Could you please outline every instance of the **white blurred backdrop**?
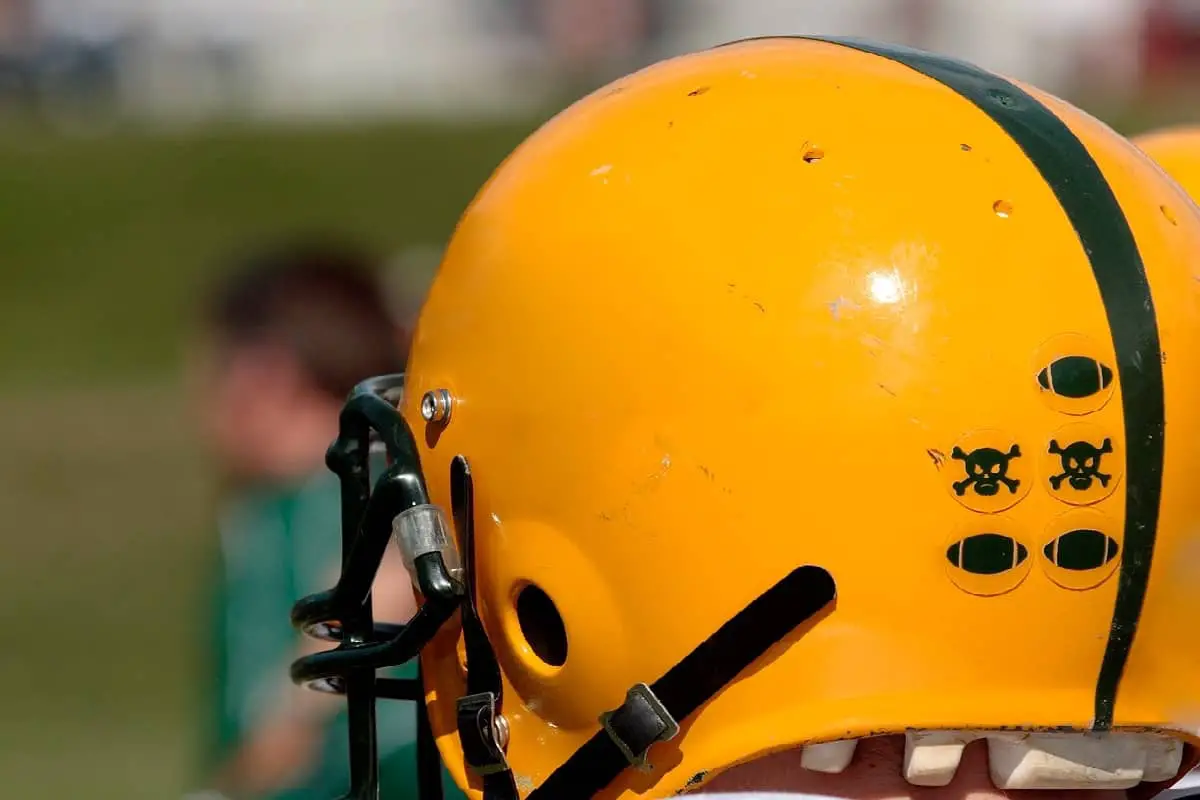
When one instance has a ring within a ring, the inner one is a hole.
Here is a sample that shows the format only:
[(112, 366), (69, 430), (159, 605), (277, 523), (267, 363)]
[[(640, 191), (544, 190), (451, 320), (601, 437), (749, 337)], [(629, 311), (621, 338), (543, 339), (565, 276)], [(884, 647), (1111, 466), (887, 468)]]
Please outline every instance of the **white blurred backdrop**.
[(0, 76), (11, 90), (35, 94), (51, 107), (72, 108), (71, 98), (105, 96), (120, 113), (158, 119), (201, 119), (213, 116), (298, 117), (431, 116), (478, 117), (518, 115), (550, 101), (572, 81), (597, 81), (664, 56), (743, 37), (787, 33), (818, 33), (875, 37), (948, 53), (1068, 96), (1099, 91), (1117, 104), (1141, 91), (1145, 82), (1196, 60), (1200, 14), (1198, 0), (838, 0), (291, 0), (0, 0)]

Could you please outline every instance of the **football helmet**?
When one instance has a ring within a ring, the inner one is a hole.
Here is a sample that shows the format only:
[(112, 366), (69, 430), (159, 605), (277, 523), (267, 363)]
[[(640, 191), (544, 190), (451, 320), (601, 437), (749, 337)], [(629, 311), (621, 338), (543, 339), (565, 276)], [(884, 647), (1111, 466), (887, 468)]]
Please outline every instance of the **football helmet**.
[(1152, 158), (1187, 191), (1193, 199), (1200, 198), (1200, 125), (1182, 125), (1148, 132), (1134, 138), (1133, 142)]
[[(1139, 787), (1152, 794), (1187, 769), (1200, 736), (1200, 641), (1181, 630), (1200, 614), (1200, 447), (1200, 295), (1196, 278), (1200, 217), (1173, 184), (1130, 142), (1065, 101), (958, 61), (866, 41), (797, 37), (744, 41), (662, 62), (596, 91), (542, 126), (500, 166), (463, 214), (420, 316), (405, 377), (366, 383), (348, 400), (328, 463), (343, 479), (345, 560), (337, 587), (296, 605), (294, 623), (341, 645), (295, 663), (294, 679), (349, 696), (355, 798), (374, 798), (374, 698), (418, 699), (432, 738), (457, 781), (484, 800), (673, 796), (736, 764), (795, 747), (810, 770), (845, 769), (859, 737), (906, 734), (905, 777), (922, 786), (949, 783), (966, 742), (985, 737), (999, 788)], [(403, 629), (372, 622), (369, 591), (382, 552), (394, 539), (408, 563), (422, 605)], [(372, 483), (364, 459), (370, 430), (389, 447), (392, 465)], [(375, 670), (419, 657), (422, 683), (396, 683)]]

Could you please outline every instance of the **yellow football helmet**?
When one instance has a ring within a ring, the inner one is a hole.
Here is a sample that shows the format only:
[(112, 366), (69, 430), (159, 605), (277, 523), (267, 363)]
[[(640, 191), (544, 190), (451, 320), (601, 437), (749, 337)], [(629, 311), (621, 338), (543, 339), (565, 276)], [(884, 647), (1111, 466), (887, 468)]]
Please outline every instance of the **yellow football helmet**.
[(1200, 125), (1185, 125), (1155, 130), (1136, 137), (1132, 140), (1147, 154), (1151, 157), (1188, 192), (1193, 199), (1200, 198)]
[[(342, 646), (296, 663), (294, 679), (349, 694), (357, 797), (372, 796), (372, 699), (423, 696), (433, 736), (457, 781), (485, 800), (671, 796), (764, 753), (802, 747), (806, 767), (844, 769), (860, 736), (908, 733), (910, 782), (944, 786), (965, 741), (987, 737), (993, 778), (1002, 789), (1168, 785), (1191, 763), (1190, 746), (1200, 742), (1200, 640), (1184, 631), (1200, 613), (1200, 283), (1200, 214), (1125, 138), (1062, 100), (958, 61), (866, 41), (778, 38), (742, 42), (662, 62), (593, 93), (540, 128), (502, 164), (464, 213), (419, 320), (398, 416), (381, 393), (400, 382), (367, 384), (350, 399), (329, 461), (345, 484), (345, 570), (337, 588), (297, 605), (295, 623)], [(421, 613), (402, 631), (372, 624), (367, 600), (374, 569), (389, 538), (399, 541), (422, 597)], [(364, 444), (370, 428), (381, 434), (394, 459), (368, 499)], [(420, 655), (424, 688), (375, 677), (374, 669)]]

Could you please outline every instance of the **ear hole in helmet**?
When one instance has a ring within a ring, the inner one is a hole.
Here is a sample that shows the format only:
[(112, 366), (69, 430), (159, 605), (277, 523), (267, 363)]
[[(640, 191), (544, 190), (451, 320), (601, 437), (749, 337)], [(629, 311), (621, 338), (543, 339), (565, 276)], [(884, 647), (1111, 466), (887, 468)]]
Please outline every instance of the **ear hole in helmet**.
[(519, 591), (516, 600), (516, 609), (517, 619), (521, 632), (533, 653), (542, 661), (552, 667), (564, 666), (567, 656), (568, 644), (564, 621), (550, 597), (539, 587), (533, 584), (528, 584)]

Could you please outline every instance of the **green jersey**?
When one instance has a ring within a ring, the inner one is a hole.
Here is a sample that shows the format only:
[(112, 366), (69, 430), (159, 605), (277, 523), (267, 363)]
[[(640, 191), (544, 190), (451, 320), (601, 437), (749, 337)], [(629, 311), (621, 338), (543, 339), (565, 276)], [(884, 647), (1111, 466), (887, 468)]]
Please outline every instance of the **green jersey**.
[[(214, 766), (232, 754), (272, 712), (289, 665), (302, 641), (290, 624), (290, 609), (298, 598), (328, 588), (340, 562), (340, 498), (336, 477), (324, 472), (299, 485), (285, 488), (261, 488), (244, 491), (224, 504), (219, 517), (220, 541), (219, 559), (212, 586), (211, 685), (208, 763)], [(381, 769), (381, 796), (390, 800), (416, 799), (416, 707), (409, 702), (379, 701), (377, 710)], [(344, 710), (327, 723), (320, 755), (299, 785), (268, 800), (330, 800), (343, 794), (349, 784), (347, 722)], [(464, 798), (443, 771), (446, 798)], [(415, 663), (396, 671), (402, 678), (415, 676)]]

